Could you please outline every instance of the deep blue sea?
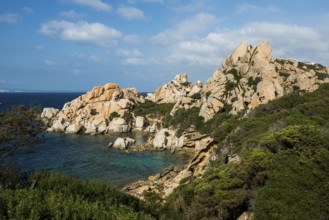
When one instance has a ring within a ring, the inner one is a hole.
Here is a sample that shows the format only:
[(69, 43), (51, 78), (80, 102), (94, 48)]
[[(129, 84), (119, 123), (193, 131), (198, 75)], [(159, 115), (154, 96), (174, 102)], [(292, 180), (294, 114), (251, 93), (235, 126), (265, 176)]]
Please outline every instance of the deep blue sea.
[[(45, 169), (59, 171), (84, 180), (102, 180), (119, 188), (128, 183), (141, 179), (145, 179), (149, 176), (159, 172), (169, 165), (182, 166), (188, 159), (188, 155), (177, 154), (173, 154), (166, 151), (157, 151), (135, 152), (126, 153), (126, 152), (107, 147), (109, 142), (114, 142), (117, 137), (101, 135), (97, 136), (77, 135), (72, 135), (53, 133), (44, 133), (40, 142), (35, 147), (35, 152), (32, 153), (26, 150), (16, 151), (14, 155), (6, 159), (7, 163), (16, 164), (22, 172)], [(11, 106), (23, 104), (29, 107), (37, 105), (44, 107), (53, 107), (61, 109), (65, 102), (72, 100), (82, 94), (80, 93), (0, 93), (0, 111), (7, 109)], [(129, 136), (135, 139), (137, 145), (143, 143), (147, 140), (146, 136), (129, 133), (121, 136)]]

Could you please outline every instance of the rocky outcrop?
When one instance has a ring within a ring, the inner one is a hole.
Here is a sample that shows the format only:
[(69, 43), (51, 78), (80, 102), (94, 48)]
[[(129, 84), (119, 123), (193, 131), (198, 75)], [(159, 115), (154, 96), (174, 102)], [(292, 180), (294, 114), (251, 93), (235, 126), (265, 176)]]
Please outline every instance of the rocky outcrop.
[(113, 112), (117, 116), (123, 116), (128, 111), (133, 108), (136, 104), (144, 102), (144, 98), (134, 88), (124, 89), (120, 89), (118, 85), (113, 83), (110, 83), (103, 86), (97, 86), (85, 94), (65, 104), (62, 110), (58, 112), (52, 109), (44, 109), (42, 116), (43, 119), (48, 121), (48, 131), (53, 132), (98, 134), (110, 132), (126, 132), (130, 130), (130, 127), (124, 119), (119, 117), (112, 117)]
[(119, 137), (120, 138), (117, 138), (112, 147), (122, 150), (124, 150), (128, 148), (130, 146), (135, 143), (135, 140), (131, 138), (127, 137), (123, 138)]
[(183, 73), (179, 75), (176, 75), (174, 79), (171, 81), (158, 88), (154, 93), (149, 93), (146, 99), (148, 99), (154, 102), (159, 103), (175, 103), (185, 97), (190, 97), (200, 92), (202, 87), (202, 85), (201, 81), (196, 82), (195, 84), (190, 84), (192, 83), (188, 82), (187, 75), (186, 73)]
[[(215, 144), (211, 138), (207, 137), (200, 138), (196, 140), (204, 143), (203, 147), (199, 149), (194, 151), (195, 153), (193, 157), (185, 167), (184, 169), (180, 170), (175, 167), (170, 167), (165, 169), (160, 173), (154, 176), (150, 176), (147, 181), (140, 181), (127, 185), (124, 189), (124, 191), (141, 199), (145, 198), (144, 197), (144, 192), (154, 192), (159, 194), (163, 198), (165, 198), (171, 194), (175, 188), (177, 188), (184, 179), (187, 183), (191, 177), (197, 177), (203, 174), (206, 169), (210, 166), (210, 161), (216, 159), (216, 155), (214, 150)], [(190, 139), (186, 141), (191, 144), (194, 141)]]
[(53, 119), (57, 114), (59, 111), (59, 109), (51, 108), (44, 108), (41, 114), (41, 117), (46, 125), (50, 125), (51, 124)]
[(311, 92), (318, 88), (319, 84), (329, 81), (329, 74), (326, 68), (318, 64), (314, 64), (299, 62), (294, 60), (274, 59), (271, 55), (272, 49), (268, 42), (262, 42), (260, 45), (254, 46), (249, 45), (243, 41), (222, 63), (223, 69), (215, 71), (213, 75), (205, 84), (201, 92), (202, 96), (200, 112), (200, 116), (203, 116), (207, 120), (211, 119), (217, 112), (225, 110), (230, 112), (231, 114), (246, 113), (260, 104), (262, 104), (291, 92)]

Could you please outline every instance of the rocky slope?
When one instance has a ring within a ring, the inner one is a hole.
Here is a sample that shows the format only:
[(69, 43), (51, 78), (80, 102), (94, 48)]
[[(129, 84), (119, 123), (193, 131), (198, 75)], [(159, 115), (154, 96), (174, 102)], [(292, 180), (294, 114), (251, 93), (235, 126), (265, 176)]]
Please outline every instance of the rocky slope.
[(242, 42), (222, 63), (223, 69), (219, 69), (214, 72), (212, 77), (206, 82), (204, 86), (200, 83), (194, 85), (197, 89), (189, 89), (186, 74), (176, 76), (174, 80), (158, 88), (155, 93), (151, 96), (150, 100), (163, 103), (176, 103), (171, 113), (173, 115), (178, 109), (183, 108), (188, 109), (194, 107), (200, 107), (200, 116), (204, 117), (206, 121), (212, 118), (218, 112), (224, 110), (229, 110), (231, 114), (246, 113), (260, 104), (264, 104), (269, 101), (294, 91), (303, 92), (310, 92), (316, 90), (321, 83), (329, 82), (329, 69), (319, 64), (300, 62), (290, 59), (276, 59), (271, 56), (272, 49), (267, 41), (255, 46)]
[(48, 131), (51, 132), (79, 133), (92, 134), (100, 134), (110, 132), (126, 132), (130, 130), (130, 124), (125, 120), (123, 116), (138, 103), (143, 103), (144, 99), (134, 88), (124, 89), (120, 89), (118, 85), (113, 83), (110, 83), (103, 86), (98, 86), (92, 89), (92, 90), (70, 102), (66, 103), (61, 111), (51, 108), (45, 108), (41, 116), (48, 125)]

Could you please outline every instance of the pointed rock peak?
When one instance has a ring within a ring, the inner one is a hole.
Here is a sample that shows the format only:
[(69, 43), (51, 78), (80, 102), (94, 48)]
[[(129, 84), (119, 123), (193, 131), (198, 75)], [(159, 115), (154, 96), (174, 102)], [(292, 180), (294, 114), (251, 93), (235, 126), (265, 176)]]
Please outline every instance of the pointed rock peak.
[(241, 42), (236, 48), (231, 55), (230, 55), (225, 59), (224, 59), (222, 63), (222, 67), (225, 69), (229, 67), (233, 67), (239, 64), (240, 63), (246, 63), (250, 62), (251, 59), (256, 59), (254, 58), (261, 59), (270, 60), (272, 59), (271, 55), (272, 49), (268, 41), (264, 41), (259, 44), (260, 45), (252, 46), (245, 42)]
[(188, 77), (186, 73), (181, 73), (183, 74), (179, 74), (175, 76), (174, 80), (178, 82), (178, 83), (183, 85), (188, 83), (188, 79), (187, 79)]

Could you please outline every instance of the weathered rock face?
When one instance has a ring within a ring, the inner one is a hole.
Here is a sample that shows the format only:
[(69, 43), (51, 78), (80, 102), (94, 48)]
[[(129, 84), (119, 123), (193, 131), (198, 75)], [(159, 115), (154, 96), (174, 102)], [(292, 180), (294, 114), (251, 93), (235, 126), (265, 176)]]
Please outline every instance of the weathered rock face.
[(110, 83), (103, 86), (98, 86), (92, 89), (92, 90), (70, 102), (66, 103), (61, 111), (57, 112), (51, 109), (45, 109), (41, 117), (50, 122), (48, 131), (53, 132), (80, 133), (93, 134), (109, 132), (127, 132), (130, 128), (123, 118), (114, 118), (111, 122), (110, 119), (111, 114), (115, 112), (122, 116), (136, 104), (144, 102), (144, 98), (134, 88), (124, 89), (120, 89), (118, 85), (113, 83)]
[(113, 147), (121, 150), (125, 150), (126, 149), (130, 146), (135, 143), (135, 140), (128, 137), (123, 138), (119, 137), (120, 138), (117, 138), (113, 145)]
[(52, 123), (52, 119), (56, 116), (59, 111), (59, 109), (51, 108), (44, 108), (41, 114), (41, 117), (45, 123), (46, 124), (48, 125)]
[(329, 81), (329, 75), (326, 68), (318, 64), (303, 63), (293, 60), (274, 59), (271, 55), (272, 47), (266, 42), (262, 42), (260, 45), (254, 46), (249, 45), (243, 41), (222, 63), (223, 69), (215, 71), (213, 75), (205, 84), (201, 92), (202, 96), (200, 115), (207, 120), (211, 119), (215, 114), (225, 108), (230, 109), (230, 114), (236, 114), (240, 112), (247, 112), (259, 105), (294, 91), (300, 92), (304, 91), (309, 92), (313, 91), (318, 88), (319, 84)]
[[(164, 198), (168, 196), (172, 193), (174, 189), (178, 187), (181, 181), (185, 179), (185, 180), (189, 181), (188, 179), (193, 176), (196, 177), (202, 175), (206, 169), (210, 166), (210, 161), (216, 159), (216, 155), (214, 150), (215, 144), (210, 137), (204, 137), (198, 136), (197, 132), (191, 131), (188, 133), (190, 134), (186, 133), (186, 141), (183, 141), (182, 147), (190, 148), (194, 148), (195, 152), (194, 156), (182, 171), (174, 167), (170, 167), (165, 169), (160, 173), (154, 176), (150, 176), (147, 181), (140, 181), (127, 185), (123, 190), (141, 199), (143, 199), (144, 192), (153, 192), (157, 193)], [(188, 138), (193, 132), (196, 139), (194, 141), (195, 142), (199, 141), (203, 143), (197, 150), (196, 143), (192, 144), (193, 140)], [(193, 146), (188, 146), (184, 144), (189, 143)]]
[(192, 85), (189, 81), (188, 83), (187, 74), (183, 73), (179, 75), (176, 75), (174, 79), (171, 81), (158, 88), (154, 93), (149, 93), (146, 99), (148, 99), (154, 102), (159, 103), (175, 103), (185, 97), (190, 97), (194, 95), (195, 94), (200, 92), (202, 87), (202, 83), (199, 81)]

